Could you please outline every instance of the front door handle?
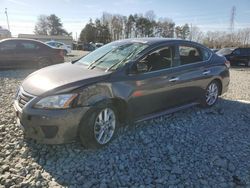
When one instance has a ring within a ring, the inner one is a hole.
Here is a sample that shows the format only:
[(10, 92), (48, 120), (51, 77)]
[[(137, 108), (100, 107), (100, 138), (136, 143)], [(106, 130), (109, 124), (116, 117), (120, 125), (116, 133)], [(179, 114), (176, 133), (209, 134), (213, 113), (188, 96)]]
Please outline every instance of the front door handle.
[(169, 82), (175, 82), (180, 80), (179, 77), (176, 77), (169, 79)]
[(206, 75), (211, 73), (211, 71), (210, 70), (206, 70), (201, 74)]

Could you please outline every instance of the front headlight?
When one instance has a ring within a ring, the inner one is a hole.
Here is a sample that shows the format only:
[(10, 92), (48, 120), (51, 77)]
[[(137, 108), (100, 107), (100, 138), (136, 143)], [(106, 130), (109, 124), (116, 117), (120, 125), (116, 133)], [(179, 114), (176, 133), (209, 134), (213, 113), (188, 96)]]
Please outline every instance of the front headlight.
[(78, 95), (76, 94), (65, 94), (61, 95), (49, 96), (42, 99), (34, 105), (34, 108), (47, 109), (63, 109), (70, 108), (73, 101)]

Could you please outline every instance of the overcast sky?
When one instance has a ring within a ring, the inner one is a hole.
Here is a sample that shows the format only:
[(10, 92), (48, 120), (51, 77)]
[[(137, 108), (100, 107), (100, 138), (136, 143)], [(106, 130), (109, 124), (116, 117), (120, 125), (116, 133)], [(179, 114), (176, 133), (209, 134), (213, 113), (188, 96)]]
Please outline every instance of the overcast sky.
[(187, 23), (198, 26), (204, 31), (222, 30), (227, 31), (229, 27), (230, 13), (232, 6), (236, 5), (235, 29), (250, 27), (250, 0), (0, 0), (0, 26), (7, 28), (7, 25), (5, 13), (5, 8), (7, 8), (10, 22), (10, 28), (12, 35), (16, 36), (20, 33), (33, 33), (35, 24), (38, 16), (42, 14), (46, 15), (55, 14), (60, 17), (64, 27), (69, 32), (73, 32), (73, 36), (78, 35), (90, 18), (100, 18), (103, 12), (126, 15), (137, 13), (144, 13), (149, 10), (153, 10), (158, 18), (165, 17), (172, 19), (177, 25), (181, 25)]

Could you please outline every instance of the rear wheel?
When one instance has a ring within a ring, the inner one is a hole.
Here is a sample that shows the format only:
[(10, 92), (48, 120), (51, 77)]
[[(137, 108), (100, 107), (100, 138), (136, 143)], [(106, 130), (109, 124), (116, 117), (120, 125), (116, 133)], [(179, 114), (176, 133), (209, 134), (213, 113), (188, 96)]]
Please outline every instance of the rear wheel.
[(216, 81), (212, 81), (207, 87), (205, 93), (201, 102), (201, 105), (204, 107), (210, 107), (214, 105), (217, 101), (219, 95), (220, 87), (218, 82)]
[(105, 106), (100, 104), (97, 108), (93, 109), (93, 113), (89, 116), (83, 119), (80, 125), (80, 130), (79, 134), (80, 140), (83, 145), (87, 147), (94, 148), (98, 148), (103, 146), (107, 144), (112, 140), (116, 133), (116, 131), (118, 127), (118, 119), (116, 113), (117, 115), (115, 108), (110, 104), (106, 104)]

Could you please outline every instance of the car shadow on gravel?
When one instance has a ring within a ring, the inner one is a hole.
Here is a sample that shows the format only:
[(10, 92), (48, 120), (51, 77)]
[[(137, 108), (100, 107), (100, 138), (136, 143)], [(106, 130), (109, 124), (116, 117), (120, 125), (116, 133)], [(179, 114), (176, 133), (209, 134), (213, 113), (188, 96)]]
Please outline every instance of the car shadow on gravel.
[(94, 150), (83, 148), (78, 142), (70, 144), (58, 145), (46, 145), (38, 144), (31, 140), (27, 140), (27, 151), (23, 158), (31, 158), (38, 166), (34, 172), (36, 174), (36, 181), (47, 182), (49, 186), (54, 186), (58, 184), (64, 186), (105, 187), (138, 186), (143, 185), (151, 186), (174, 185), (178, 187), (182, 185), (190, 187), (196, 186), (200, 187), (209, 186), (228, 187), (249, 185), (250, 181), (250, 165), (249, 161), (250, 151), (250, 104), (243, 102), (228, 100), (221, 98), (216, 106), (206, 109), (195, 107), (169, 115), (164, 116), (125, 127), (120, 130), (117, 138), (110, 144), (102, 149)]

